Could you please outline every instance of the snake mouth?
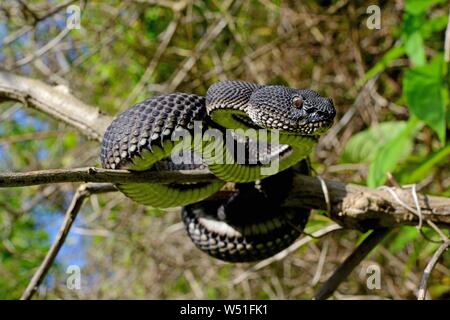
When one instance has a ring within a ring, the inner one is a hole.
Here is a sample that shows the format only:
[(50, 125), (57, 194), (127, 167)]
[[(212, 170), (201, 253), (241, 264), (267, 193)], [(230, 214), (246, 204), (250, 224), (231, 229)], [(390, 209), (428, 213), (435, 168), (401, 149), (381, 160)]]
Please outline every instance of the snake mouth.
[(328, 130), (333, 124), (333, 120), (328, 120), (312, 121), (306, 120), (302, 122), (293, 121), (288, 119), (276, 120), (270, 123), (265, 121), (263, 126), (256, 123), (245, 113), (233, 113), (231, 117), (235, 123), (239, 123), (242, 127), (252, 129), (258, 130), (262, 129), (271, 130), (278, 130), (284, 134), (291, 135), (295, 135), (318, 136), (322, 134)]
[[(319, 135), (327, 131), (332, 125), (334, 121), (317, 121), (304, 124), (297, 127), (292, 127), (282, 122), (278, 122), (274, 128), (265, 128), (268, 130), (279, 130), (283, 132), (283, 134), (296, 135)], [(240, 114), (233, 114), (232, 117), (234, 120), (240, 123), (244, 126), (255, 130), (266, 129), (260, 126), (259, 126), (252, 121), (250, 117)]]
[[(325, 119), (326, 120), (312, 121), (307, 119), (300, 122), (298, 121), (287, 119), (277, 119), (270, 122), (267, 120), (271, 119), (267, 117), (258, 120), (263, 120), (262, 123), (256, 122), (245, 112), (233, 110), (234, 111), (228, 111), (228, 114), (223, 114), (214, 120), (218, 121), (222, 120), (219, 124), (229, 129), (233, 129), (238, 128), (259, 130), (263, 129), (271, 131), (278, 130), (283, 134), (287, 135), (310, 136), (319, 136), (328, 130), (333, 125), (333, 120)], [(218, 115), (220, 112), (215, 111)]]
[(265, 129), (255, 124), (248, 116), (240, 114), (233, 114), (232, 117), (234, 120), (240, 123), (245, 127), (248, 127), (256, 130), (263, 129)]
[(299, 126), (294, 134), (296, 133), (298, 134), (299, 133), (303, 135), (319, 135), (325, 132), (332, 126), (333, 122), (334, 121), (325, 120), (327, 121), (318, 121), (306, 123)]

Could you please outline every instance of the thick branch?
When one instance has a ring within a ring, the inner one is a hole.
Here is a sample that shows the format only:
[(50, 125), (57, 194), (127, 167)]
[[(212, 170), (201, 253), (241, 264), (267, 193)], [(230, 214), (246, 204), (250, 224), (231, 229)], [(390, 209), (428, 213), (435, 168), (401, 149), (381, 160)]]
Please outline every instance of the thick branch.
[[(353, 184), (347, 184), (335, 181), (325, 181), (330, 199), (330, 218), (347, 228), (363, 230), (363, 231), (375, 228), (388, 228), (403, 225), (418, 225), (419, 221), (418, 216), (397, 201), (387, 189), (373, 189)], [(319, 178), (296, 175), (293, 188), (285, 205), (292, 207), (300, 207), (327, 210), (327, 204)], [(431, 221), (443, 227), (450, 228), (450, 198), (417, 194), (423, 221)], [(410, 189), (392, 188), (402, 202), (412, 208), (416, 206)]]
[(101, 141), (104, 132), (112, 119), (111, 117), (102, 113), (99, 108), (87, 105), (59, 87), (53, 87), (40, 81), (16, 75), (12, 73), (0, 71), (0, 102), (3, 100), (12, 100), (20, 102), (27, 106), (43, 112), (76, 128), (84, 135), (91, 139)]
[[(365, 230), (376, 228), (394, 227), (401, 225), (418, 225), (418, 217), (401, 204), (397, 202), (387, 190), (379, 189), (372, 189), (361, 186), (333, 181), (325, 181), (330, 199), (330, 217), (343, 226), (354, 229)], [(110, 170), (92, 167), (84, 168), (48, 170), (20, 173), (0, 173), (0, 187), (19, 187), (51, 183), (74, 182), (100, 182), (123, 183), (129, 182), (144, 183), (202, 182), (217, 181), (214, 175), (205, 170), (199, 171), (155, 171), (133, 172), (122, 170)], [(283, 206), (294, 208), (307, 208), (327, 210), (327, 205), (319, 178), (297, 174), (294, 179), (292, 190)], [(430, 221), (438, 225), (450, 228), (450, 198), (431, 196), (418, 194), (423, 221)], [(405, 204), (414, 208), (415, 204), (410, 190), (396, 188), (392, 189)], [(226, 196), (234, 190), (229, 187), (214, 196), (215, 198)]]

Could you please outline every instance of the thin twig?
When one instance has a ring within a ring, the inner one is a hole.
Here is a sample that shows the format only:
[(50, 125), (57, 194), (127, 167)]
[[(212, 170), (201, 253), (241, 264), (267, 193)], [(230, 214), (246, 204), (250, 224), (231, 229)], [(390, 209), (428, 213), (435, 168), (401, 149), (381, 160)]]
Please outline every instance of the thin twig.
[[(417, 228), (425, 239), (428, 241), (436, 243), (436, 241), (429, 239), (427, 235), (423, 232), (422, 227), (423, 222), (422, 209), (419, 202), (419, 197), (416, 188), (416, 184), (413, 184), (411, 189), (412, 195), (416, 209), (412, 208), (412, 207), (402, 201), (396, 193), (395, 189), (385, 186), (380, 187), (380, 189), (387, 190), (398, 203), (406, 209), (411, 212), (415, 214), (419, 219), (419, 223), (417, 226)], [(441, 238), (443, 243), (448, 240), (446, 235), (431, 221), (427, 220), (427, 224), (437, 232)], [(402, 187), (406, 188), (407, 186)], [(398, 187), (396, 190), (399, 190)]]
[(317, 268), (313, 278), (310, 285), (315, 286), (320, 281), (325, 263), (327, 254), (328, 253), (329, 243), (328, 239), (325, 239), (322, 250), (321, 251), (317, 265)]
[(439, 259), (448, 248), (450, 245), (450, 240), (447, 239), (438, 249), (434, 254), (433, 256), (427, 265), (423, 273), (423, 275), (419, 286), (418, 295), (418, 300), (424, 300), (426, 296), (428, 280), (430, 276), (432, 271), (436, 265)]
[(31, 62), (35, 59), (39, 57), (40, 57), (46, 53), (51, 50), (60, 42), (70, 33), (71, 29), (65, 28), (60, 32), (60, 33), (45, 45), (40, 48), (31, 54), (17, 61), (14, 66), (14, 69), (16, 69), (27, 64)]
[(40, 266), (35, 273), (20, 300), (27, 300), (31, 299), (44, 279), (48, 271), (52, 265), (58, 253), (63, 245), (72, 225), (75, 220), (77, 215), (81, 208), (84, 200), (92, 194), (102, 193), (116, 191), (116, 188), (111, 184), (84, 184), (79, 187), (75, 193), (69, 208), (67, 209), (63, 223), (57, 235), (55, 240)]
[(312, 234), (312, 236), (306, 236), (297, 241), (289, 247), (275, 255), (262, 261), (261, 261), (254, 265), (248, 270), (241, 274), (233, 280), (233, 284), (237, 284), (243, 281), (249, 277), (252, 273), (264, 268), (277, 261), (283, 260), (289, 254), (296, 251), (301, 247), (309, 242), (314, 239), (320, 238), (333, 232), (342, 229), (342, 227), (336, 224), (332, 224), (317, 231)]
[(363, 105), (365, 97), (372, 91), (378, 78), (378, 75), (376, 75), (367, 81), (356, 97), (353, 103), (343, 116), (342, 116), (338, 122), (334, 124), (332, 128), (328, 131), (321, 141), (322, 145), (326, 147), (330, 147), (336, 143), (338, 135), (341, 130), (345, 128), (350, 121), (357, 112), (361, 105)]
[(11, 187), (20, 187), (45, 184), (53, 183), (76, 182), (101, 182), (120, 183), (128, 182), (143, 183), (147, 182), (161, 183), (188, 182), (197, 181), (195, 182), (217, 181), (217, 177), (205, 170), (190, 170), (168, 171), (144, 171), (140, 172), (134, 171), (105, 169), (93, 167), (83, 167), (85, 168), (61, 169), (55, 169), (25, 172), (5, 173), (0, 173), (0, 188)]
[(328, 298), (349, 275), (360, 262), (383, 240), (390, 230), (382, 228), (382, 229), (374, 230), (353, 252), (335, 271), (332, 275), (317, 291), (315, 295), (315, 300), (323, 300)]
[(5, 144), (12, 144), (27, 141), (33, 140), (34, 141), (43, 139), (60, 137), (66, 134), (72, 133), (69, 131), (55, 130), (53, 131), (45, 131), (33, 132), (15, 135), (4, 137), (0, 137), (0, 145)]
[[(192, 54), (183, 61), (177, 71), (173, 73), (170, 79), (168, 80), (166, 88), (167, 92), (173, 92), (178, 87), (195, 64), (198, 59), (203, 51), (210, 46), (211, 42), (213, 42), (227, 25), (227, 21), (219, 15), (215, 23), (209, 28), (205, 34), (200, 40), (192, 51)], [(224, 9), (228, 9), (233, 2), (233, 0), (229, 0), (223, 5)]]
[(151, 60), (150, 64), (148, 66), (136, 86), (135, 86), (122, 105), (122, 110), (129, 106), (142, 91), (145, 85), (152, 76), (158, 65), (160, 59), (163, 54), (166, 50), (177, 28), (179, 22), (180, 16), (179, 11), (175, 11), (175, 16), (162, 35), (162, 40)]

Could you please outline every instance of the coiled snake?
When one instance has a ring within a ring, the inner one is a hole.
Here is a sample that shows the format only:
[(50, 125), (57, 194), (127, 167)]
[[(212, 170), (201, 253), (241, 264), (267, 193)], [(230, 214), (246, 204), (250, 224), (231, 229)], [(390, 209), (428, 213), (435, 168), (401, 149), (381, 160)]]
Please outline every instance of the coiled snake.
[[(182, 218), (189, 236), (195, 245), (212, 256), (226, 261), (239, 262), (260, 260), (275, 254), (290, 245), (301, 234), (309, 215), (309, 210), (296, 210), (282, 205), (290, 190), (294, 172), (309, 174), (309, 168), (305, 160), (316, 143), (318, 136), (326, 131), (332, 124), (336, 112), (331, 99), (323, 97), (311, 90), (302, 90), (278, 86), (261, 85), (240, 81), (222, 81), (212, 85), (205, 96), (183, 93), (175, 93), (149, 98), (135, 105), (117, 116), (106, 130), (101, 148), (101, 161), (104, 168), (138, 170), (171, 170), (207, 168), (219, 178), (218, 182), (157, 184), (153, 183), (129, 183), (116, 185), (124, 194), (142, 204), (163, 208), (182, 206)], [(223, 187), (226, 182), (235, 182), (235, 192), (227, 199), (206, 199)]]

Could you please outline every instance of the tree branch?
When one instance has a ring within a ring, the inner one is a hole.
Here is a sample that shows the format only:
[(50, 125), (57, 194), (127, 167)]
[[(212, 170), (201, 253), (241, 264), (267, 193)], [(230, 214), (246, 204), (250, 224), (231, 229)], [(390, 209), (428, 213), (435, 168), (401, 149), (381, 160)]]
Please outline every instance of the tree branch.
[[(325, 181), (330, 200), (330, 218), (347, 228), (365, 231), (376, 228), (389, 228), (401, 225), (416, 225), (420, 222), (418, 216), (397, 201), (387, 189), (372, 189), (362, 186), (334, 181)], [(295, 175), (293, 187), (285, 204), (287, 206), (327, 210), (327, 203), (319, 178), (300, 175)], [(450, 228), (450, 198), (417, 194), (423, 221), (431, 221), (446, 228)], [(417, 208), (411, 190), (398, 188), (389, 189), (396, 194), (401, 201), (409, 207)]]
[(389, 233), (390, 229), (379, 229), (373, 231), (353, 252), (349, 257), (347, 257), (343, 263), (339, 265), (339, 266), (332, 275), (318, 290), (315, 295), (315, 300), (322, 300), (326, 299), (332, 295), (332, 294), (338, 287), (350, 274), (354, 269), (385, 237)]
[(88, 105), (66, 92), (60, 87), (53, 87), (40, 81), (24, 77), (7, 72), (0, 71), (0, 102), (6, 100), (11, 100), (20, 102), (29, 107), (45, 113), (74, 127), (87, 137), (94, 140), (101, 141), (103, 134), (107, 127), (112, 122), (112, 117), (102, 113), (99, 108)]
[(434, 253), (432, 258), (427, 265), (423, 273), (423, 275), (419, 286), (418, 295), (418, 300), (425, 300), (427, 290), (428, 280), (430, 276), (432, 271), (436, 265), (439, 259), (444, 253), (448, 248), (450, 245), (450, 241), (448, 238), (447, 240), (443, 242), (436, 252)]
[(283, 260), (286, 256), (297, 251), (301, 247), (307, 244), (314, 239), (321, 238), (341, 229), (342, 231), (342, 227), (336, 224), (331, 224), (315, 232), (310, 235), (306, 235), (297, 241), (287, 248), (281, 251), (273, 256), (259, 262), (254, 265), (246, 271), (238, 276), (231, 282), (235, 285), (245, 280), (253, 273), (261, 269), (266, 267), (275, 262)]
[(0, 173), (0, 188), (11, 187), (20, 187), (45, 184), (71, 182), (100, 182), (121, 183), (130, 182), (143, 183), (147, 182), (167, 184), (177, 182), (200, 182), (217, 181), (217, 178), (206, 170), (191, 170), (169, 171), (134, 171), (105, 169), (93, 167), (83, 167), (85, 168), (63, 169), (57, 169), (34, 171), (19, 173)]
[(38, 268), (23, 294), (21, 300), (30, 300), (42, 282), (53, 263), (58, 253), (63, 245), (72, 225), (75, 220), (77, 215), (80, 210), (85, 199), (91, 195), (101, 193), (116, 191), (115, 187), (110, 184), (84, 184), (78, 188), (74, 195), (71, 203), (66, 212), (64, 221), (59, 231), (55, 240), (39, 268)]
[[(386, 227), (390, 228), (402, 225), (417, 225), (419, 220), (417, 216), (395, 200), (387, 190), (381, 189), (372, 189), (361, 186), (333, 181), (325, 181), (330, 199), (330, 218), (347, 228), (363, 230)], [(20, 173), (0, 173), (0, 187), (19, 187), (43, 184), (71, 182), (150, 183), (167, 183), (203, 182), (218, 181), (213, 174), (206, 170), (158, 171), (148, 171), (136, 172), (124, 170), (113, 170), (90, 167), (85, 168), (45, 170)], [(319, 178), (295, 174), (292, 191), (283, 205), (292, 208), (307, 208), (327, 210), (327, 205)], [(450, 198), (417, 194), (423, 221), (430, 221), (443, 227), (450, 228)], [(398, 188), (393, 188), (401, 201), (411, 207), (415, 207), (414, 200), (409, 190)], [(234, 189), (229, 187), (213, 197), (217, 198), (228, 196)]]

